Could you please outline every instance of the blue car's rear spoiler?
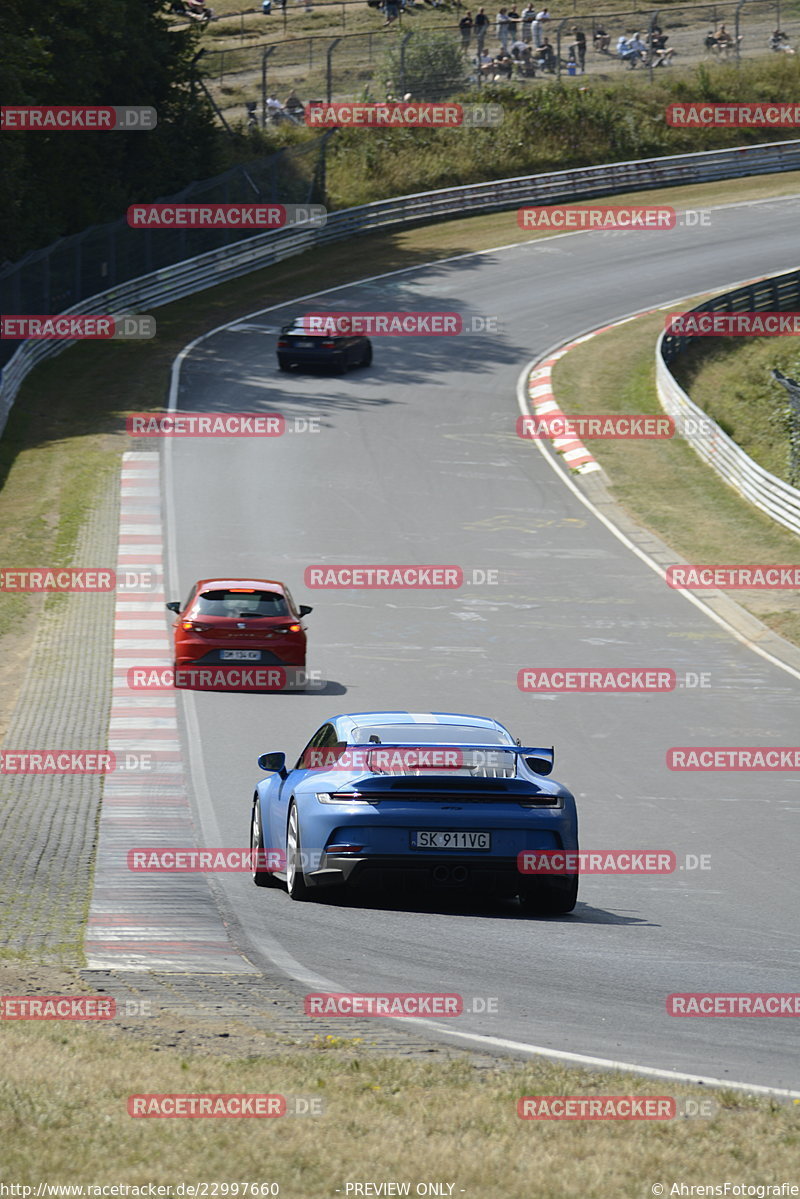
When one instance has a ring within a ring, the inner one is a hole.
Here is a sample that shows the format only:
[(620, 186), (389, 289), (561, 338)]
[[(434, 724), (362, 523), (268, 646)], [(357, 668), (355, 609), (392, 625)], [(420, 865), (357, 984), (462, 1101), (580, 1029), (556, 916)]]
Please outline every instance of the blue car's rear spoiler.
[(400, 743), (373, 742), (367, 743), (351, 743), (341, 747), (349, 753), (355, 751), (365, 755), (372, 752), (391, 751), (441, 751), (445, 750), (493, 753), (512, 753), (523, 757), (531, 770), (538, 774), (547, 775), (552, 771), (554, 763), (554, 747), (526, 747), (476, 743), (451, 743), (443, 740), (435, 743), (417, 744), (412, 742)]

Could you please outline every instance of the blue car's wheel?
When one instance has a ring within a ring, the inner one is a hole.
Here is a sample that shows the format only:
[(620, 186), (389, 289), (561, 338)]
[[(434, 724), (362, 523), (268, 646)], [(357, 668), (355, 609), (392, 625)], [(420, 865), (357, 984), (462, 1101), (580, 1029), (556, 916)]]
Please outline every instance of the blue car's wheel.
[(548, 878), (544, 877), (528, 883), (524, 891), (520, 892), (519, 897), (522, 908), (532, 914), (547, 915), (567, 914), (573, 910), (577, 902), (578, 886), (578, 875), (569, 875)]
[[(253, 806), (251, 818), (250, 843), (251, 852), (264, 851), (263, 829), (261, 825), (259, 805), (257, 801)], [(252, 877), (255, 885), (261, 887), (268, 887), (276, 885), (273, 872), (260, 869), (257, 864), (257, 860), (254, 856), (253, 862)]]
[(309, 888), (306, 883), (302, 867), (302, 852), (300, 840), (299, 821), (296, 805), (292, 803), (289, 811), (287, 827), (286, 862), (286, 882), (288, 895), (294, 900), (301, 901), (309, 898)]

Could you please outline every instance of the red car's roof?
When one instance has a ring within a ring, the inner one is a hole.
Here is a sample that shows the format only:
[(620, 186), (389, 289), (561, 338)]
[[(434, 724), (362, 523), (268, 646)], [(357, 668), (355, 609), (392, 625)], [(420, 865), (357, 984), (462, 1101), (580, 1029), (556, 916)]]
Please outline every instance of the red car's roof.
[(251, 588), (255, 590), (266, 589), (277, 591), (284, 595), (286, 589), (285, 584), (277, 580), (253, 579), (212, 578), (199, 580), (196, 586), (196, 591), (209, 590), (216, 590), (244, 588)]

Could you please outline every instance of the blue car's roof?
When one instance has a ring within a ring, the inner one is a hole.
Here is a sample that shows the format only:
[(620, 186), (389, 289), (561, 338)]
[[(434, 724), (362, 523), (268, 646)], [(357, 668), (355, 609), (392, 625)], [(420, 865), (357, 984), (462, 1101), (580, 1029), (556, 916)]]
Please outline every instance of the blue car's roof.
[(491, 718), (462, 714), (431, 712), (426, 713), (402, 711), (375, 711), (357, 713), (341, 714), (330, 719), (342, 740), (349, 740), (352, 730), (367, 725), (433, 725), (471, 727), (484, 732), (490, 730), (513, 739), (506, 728)]

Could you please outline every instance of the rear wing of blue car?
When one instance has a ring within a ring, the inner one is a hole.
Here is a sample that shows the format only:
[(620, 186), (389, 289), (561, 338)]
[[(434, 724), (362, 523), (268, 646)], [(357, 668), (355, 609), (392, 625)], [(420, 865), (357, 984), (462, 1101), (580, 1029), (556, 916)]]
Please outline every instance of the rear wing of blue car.
[[(413, 776), (446, 776), (455, 770), (481, 771), (484, 777), (509, 777), (509, 768), (516, 775), (516, 759), (521, 757), (529, 770), (536, 774), (547, 775), (552, 771), (554, 762), (554, 747), (526, 747), (479, 743), (455, 744), (443, 742), (427, 744), (370, 742), (350, 744), (307, 750), (300, 769), (345, 770), (382, 775), (386, 774)], [(516, 756), (512, 766), (507, 755)]]

